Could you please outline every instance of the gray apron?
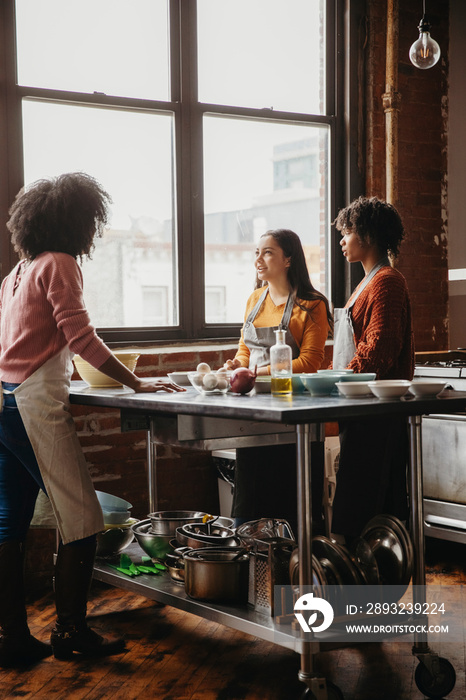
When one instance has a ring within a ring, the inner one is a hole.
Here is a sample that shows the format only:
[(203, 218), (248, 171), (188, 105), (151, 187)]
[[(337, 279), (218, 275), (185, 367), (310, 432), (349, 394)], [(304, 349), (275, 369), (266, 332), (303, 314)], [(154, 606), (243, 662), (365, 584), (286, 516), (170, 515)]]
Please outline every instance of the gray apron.
[(250, 352), (249, 364), (249, 368), (254, 369), (255, 366), (260, 367), (269, 365), (270, 361), (270, 347), (276, 343), (275, 330), (286, 330), (285, 341), (292, 349), (292, 358), (296, 359), (299, 355), (300, 350), (297, 344), (289, 330), (289, 322), (291, 318), (294, 303), (290, 295), (289, 295), (282, 318), (278, 327), (268, 327), (256, 328), (253, 324), (268, 293), (268, 288), (267, 286), (255, 306), (247, 317), (243, 330), (243, 340)]
[(64, 544), (96, 534), (104, 529), (103, 515), (80, 443), (76, 431), (73, 419), (68, 410), (70, 381), (73, 369), (70, 350), (66, 346), (59, 353), (48, 360), (14, 390), (6, 392), (14, 394), (19, 412), (34, 451), (61, 537)]
[(333, 355), (333, 369), (345, 369), (354, 357), (356, 350), (352, 320), (351, 314), (351, 310), (358, 297), (375, 275), (383, 266), (390, 265), (388, 258), (384, 257), (374, 266), (362, 281), (350, 302), (343, 308), (334, 308), (334, 332)]

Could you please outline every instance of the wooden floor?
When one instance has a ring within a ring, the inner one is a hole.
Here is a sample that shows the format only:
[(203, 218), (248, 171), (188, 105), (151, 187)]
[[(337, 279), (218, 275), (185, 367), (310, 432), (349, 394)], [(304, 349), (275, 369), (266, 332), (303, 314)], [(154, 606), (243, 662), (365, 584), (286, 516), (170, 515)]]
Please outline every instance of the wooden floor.
[[(113, 630), (126, 636), (127, 653), (94, 662), (76, 656), (76, 660), (63, 662), (49, 658), (31, 668), (18, 671), (0, 670), (0, 698), (19, 698), (109, 700), (155, 699), (168, 700), (296, 700), (304, 687), (297, 680), (299, 657), (293, 652), (169, 607), (160, 606), (139, 596), (94, 583), (89, 608), (92, 626), (102, 631)], [(411, 653), (411, 644), (403, 641), (377, 644), (356, 644), (349, 648), (323, 652), (317, 656), (317, 664), (327, 679), (338, 685), (347, 700), (418, 700), (423, 697), (414, 681), (414, 671), (418, 663)], [(466, 583), (466, 546), (429, 539), (427, 546), (427, 573), (429, 582)], [(30, 629), (39, 639), (47, 640), (54, 620), (53, 598), (48, 594), (29, 608)], [(457, 684), (448, 697), (452, 700), (465, 700), (465, 644), (445, 644), (439, 653), (451, 661), (457, 672)]]

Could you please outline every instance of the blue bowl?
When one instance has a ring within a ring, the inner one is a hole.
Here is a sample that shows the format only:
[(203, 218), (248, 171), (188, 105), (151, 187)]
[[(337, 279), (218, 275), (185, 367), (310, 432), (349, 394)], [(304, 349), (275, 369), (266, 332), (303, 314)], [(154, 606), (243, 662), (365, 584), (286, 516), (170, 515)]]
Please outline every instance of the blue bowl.
[(326, 396), (331, 394), (333, 390), (337, 391), (336, 386), (336, 382), (340, 381), (344, 375), (336, 373), (312, 373), (310, 374), (304, 374), (300, 375), (301, 380), (308, 391), (314, 396)]
[(348, 374), (340, 377), (340, 382), (357, 381), (362, 381), (366, 382), (375, 380), (376, 376), (376, 373), (354, 373)]
[(319, 374), (337, 374), (348, 375), (353, 374), (353, 370), (351, 369), (320, 369), (316, 371)]
[(306, 389), (306, 388), (301, 380), (301, 375), (297, 374), (293, 374), (292, 377), (292, 392), (297, 394), (301, 393), (305, 393)]

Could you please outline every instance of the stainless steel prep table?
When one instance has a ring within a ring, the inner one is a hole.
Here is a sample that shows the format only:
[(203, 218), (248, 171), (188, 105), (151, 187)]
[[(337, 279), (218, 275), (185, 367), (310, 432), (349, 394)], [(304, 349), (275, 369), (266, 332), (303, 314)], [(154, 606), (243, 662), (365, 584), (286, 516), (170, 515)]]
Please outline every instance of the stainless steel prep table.
[[(184, 393), (135, 394), (127, 389), (91, 389), (82, 382), (72, 382), (70, 399), (72, 404), (118, 408), (121, 412), (122, 429), (138, 429), (146, 427), (148, 431), (148, 484), (151, 511), (156, 503), (155, 482), (155, 447), (157, 443), (174, 444), (195, 449), (216, 449), (221, 447), (296, 441), (298, 473), (298, 541), (300, 566), (299, 579), (300, 586), (310, 585), (312, 581), (311, 541), (312, 531), (310, 460), (310, 443), (324, 441), (324, 424), (346, 418), (362, 418), (372, 416), (404, 415), (408, 417), (410, 436), (410, 490), (411, 512), (410, 532), (415, 546), (414, 584), (421, 586), (425, 583), (422, 485), (421, 416), (432, 413), (454, 413), (466, 409), (466, 392), (445, 392), (440, 398), (379, 400), (375, 398), (312, 397), (306, 394), (277, 398), (267, 394), (245, 396), (227, 395), (203, 396), (190, 388)], [(328, 698), (326, 682), (314, 670), (314, 654), (319, 652), (319, 642), (332, 640), (325, 632), (313, 641), (303, 639), (275, 624), (271, 618), (246, 608), (222, 606), (192, 600), (187, 597), (183, 588), (163, 577), (138, 576), (137, 580), (122, 576), (103, 562), (96, 564), (96, 578), (237, 629), (295, 650), (301, 655), (300, 678), (310, 690), (309, 699), (324, 700)], [(426, 638), (415, 636), (413, 651), (430, 672), (435, 673), (437, 656), (430, 651)]]

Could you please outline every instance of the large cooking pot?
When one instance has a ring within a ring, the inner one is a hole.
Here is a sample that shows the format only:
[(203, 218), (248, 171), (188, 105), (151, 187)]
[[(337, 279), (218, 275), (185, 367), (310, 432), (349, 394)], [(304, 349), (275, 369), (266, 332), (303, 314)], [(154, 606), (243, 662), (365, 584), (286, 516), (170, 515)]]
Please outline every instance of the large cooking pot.
[(187, 546), (196, 549), (210, 547), (236, 547), (239, 543), (232, 529), (220, 526), (215, 523), (190, 523), (176, 529), (176, 539), (181, 546)]
[(191, 550), (183, 554), (185, 569), (185, 588), (187, 595), (194, 599), (209, 601), (230, 601), (246, 603), (248, 594), (249, 555), (244, 548), (234, 547), (210, 548)]

